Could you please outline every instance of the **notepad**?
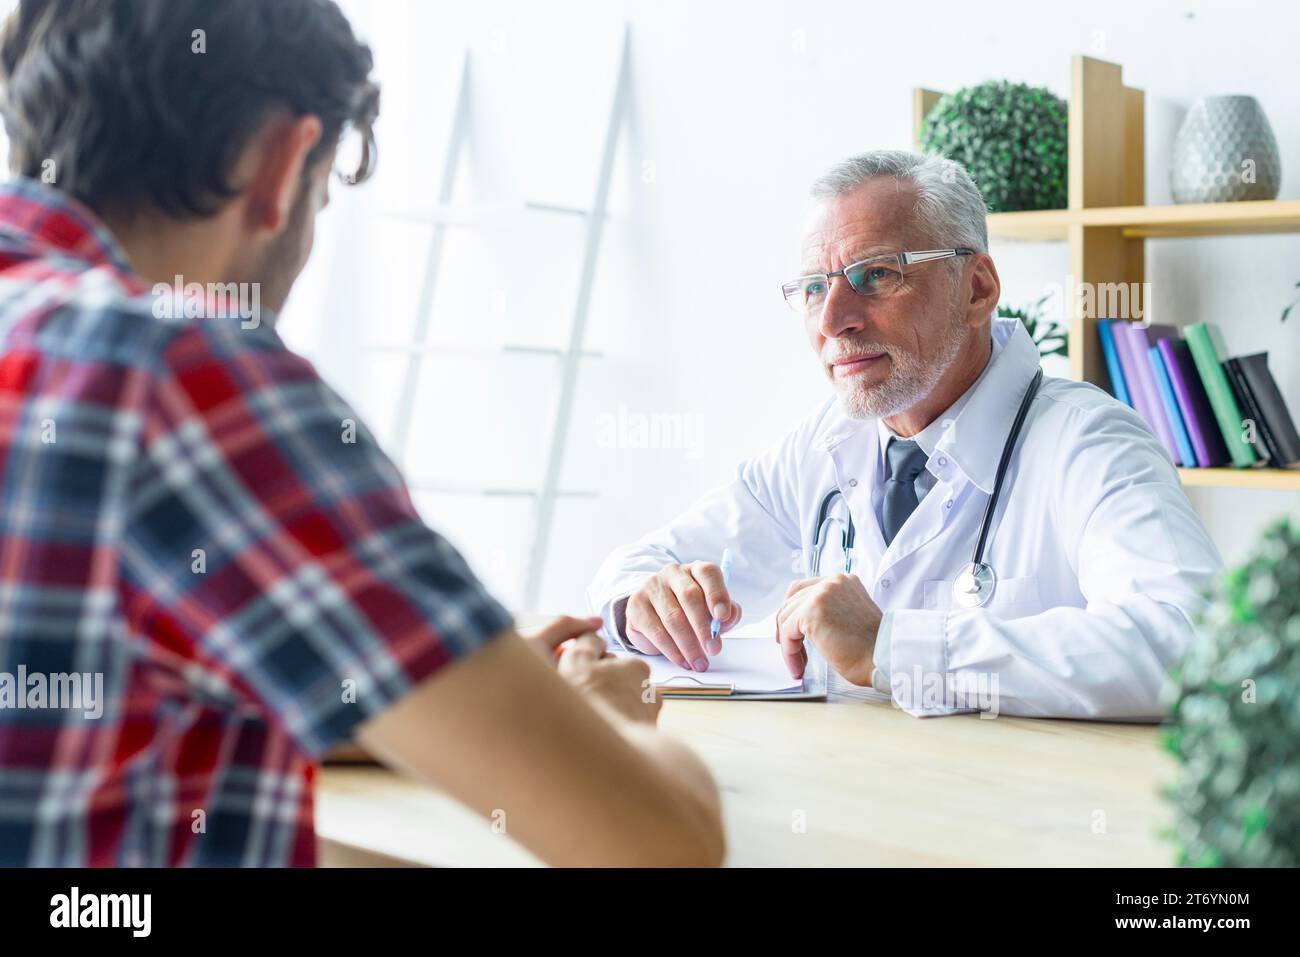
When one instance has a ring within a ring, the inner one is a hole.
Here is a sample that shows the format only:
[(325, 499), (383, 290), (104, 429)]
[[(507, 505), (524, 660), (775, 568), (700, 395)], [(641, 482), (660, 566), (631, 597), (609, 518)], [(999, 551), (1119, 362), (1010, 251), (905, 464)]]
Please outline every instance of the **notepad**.
[(722, 652), (709, 658), (709, 671), (695, 672), (677, 667), (661, 656), (645, 656), (651, 671), (650, 677), (660, 694), (668, 696), (795, 695), (807, 692), (824, 694), (824, 678), (820, 688), (810, 690), (804, 680), (791, 678), (777, 643), (770, 637), (724, 638)]

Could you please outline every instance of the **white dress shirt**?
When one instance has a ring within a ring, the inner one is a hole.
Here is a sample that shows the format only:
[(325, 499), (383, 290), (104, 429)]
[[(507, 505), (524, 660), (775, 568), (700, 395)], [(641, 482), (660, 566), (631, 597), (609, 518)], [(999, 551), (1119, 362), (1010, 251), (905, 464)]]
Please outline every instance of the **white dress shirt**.
[[(731, 593), (750, 617), (763, 618), (778, 608), (791, 581), (809, 576), (819, 507), (828, 490), (838, 487), (856, 527), (853, 570), (884, 614), (874, 653), (875, 685), (911, 714), (933, 715), (980, 709), (1020, 715), (1142, 720), (1159, 718), (1164, 678), (1191, 641), (1193, 617), (1205, 606), (1201, 590), (1221, 568), (1220, 556), (1187, 499), (1169, 455), (1136, 412), (1090, 384), (1046, 376), (1028, 414), (1000, 495), (984, 557), (998, 575), (991, 601), (973, 610), (952, 604), (952, 582), (973, 552), (1006, 434), (1039, 361), (1037, 349), (1018, 319), (993, 322), (994, 355), (975, 384), (915, 439), (927, 453), (933, 484), (888, 547), (882, 537), (879, 510), (887, 429), (875, 419), (852, 419), (832, 396), (770, 450), (740, 464), (735, 480), (709, 492), (675, 521), (610, 554), (587, 591), (591, 608), (604, 618), (607, 639), (625, 645), (620, 618), (627, 596), (668, 562), (717, 561), (724, 547), (732, 549)], [(839, 572), (827, 561), (822, 574)]]

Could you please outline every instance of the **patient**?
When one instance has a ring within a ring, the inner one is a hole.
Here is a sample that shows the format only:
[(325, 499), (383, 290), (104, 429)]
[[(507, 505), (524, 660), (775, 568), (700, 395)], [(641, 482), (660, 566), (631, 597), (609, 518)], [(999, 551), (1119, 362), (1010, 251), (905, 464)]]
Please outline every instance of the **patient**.
[[(591, 619), (558, 619), (526, 642), (448, 542), (419, 521), (401, 477), (341, 399), (276, 334), (275, 317), (308, 258), (341, 133), (354, 129), (366, 145), (347, 182), (363, 181), (373, 169), (378, 90), (369, 78), (372, 57), (331, 0), (135, 0), (24, 0), (0, 37), (3, 111), (16, 179), (0, 188), (0, 673), (0, 750), (0, 865), (314, 865), (313, 772), (324, 752), (355, 736), (386, 761), (439, 786), (495, 822), (545, 861), (561, 864), (718, 864), (724, 851), (716, 788), (697, 757), (656, 730), (657, 702), (643, 695), (646, 666), (606, 656)], [(64, 692), (99, 687), (103, 698), (92, 708)]]

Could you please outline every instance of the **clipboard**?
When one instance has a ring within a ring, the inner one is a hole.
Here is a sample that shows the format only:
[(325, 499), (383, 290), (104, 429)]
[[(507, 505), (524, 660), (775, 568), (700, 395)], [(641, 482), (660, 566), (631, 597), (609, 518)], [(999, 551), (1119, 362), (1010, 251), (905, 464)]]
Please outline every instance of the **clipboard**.
[(800, 689), (776, 692), (755, 692), (737, 691), (734, 682), (710, 682), (692, 675), (676, 675), (669, 679), (655, 684), (656, 693), (666, 698), (749, 701), (766, 700), (781, 701), (804, 700), (825, 700), (827, 696), (827, 663), (808, 642), (808, 661)]

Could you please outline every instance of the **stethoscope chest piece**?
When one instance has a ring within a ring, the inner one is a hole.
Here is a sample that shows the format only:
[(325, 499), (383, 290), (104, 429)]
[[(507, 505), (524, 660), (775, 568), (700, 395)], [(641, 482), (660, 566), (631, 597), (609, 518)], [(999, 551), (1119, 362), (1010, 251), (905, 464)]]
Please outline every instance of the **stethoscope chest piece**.
[(983, 562), (966, 564), (953, 582), (952, 591), (954, 604), (966, 608), (975, 608), (985, 605), (992, 597), (996, 584), (996, 576), (991, 566)]

